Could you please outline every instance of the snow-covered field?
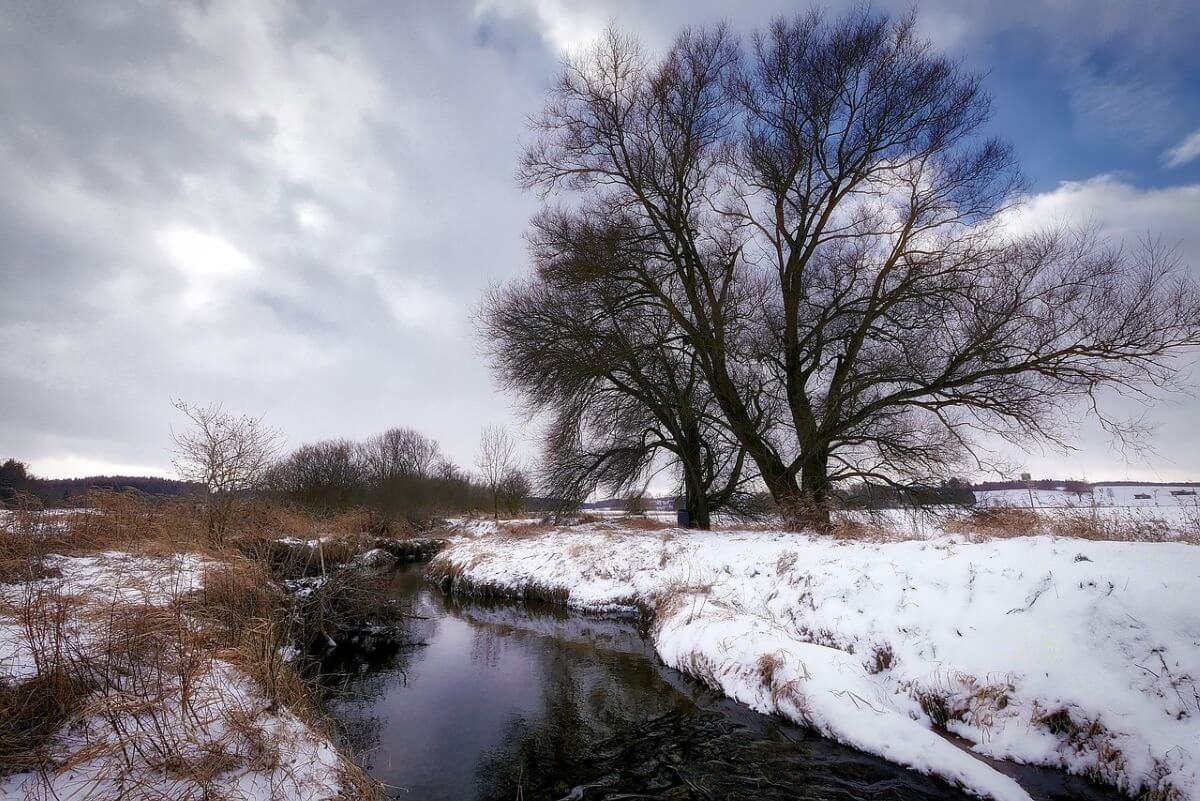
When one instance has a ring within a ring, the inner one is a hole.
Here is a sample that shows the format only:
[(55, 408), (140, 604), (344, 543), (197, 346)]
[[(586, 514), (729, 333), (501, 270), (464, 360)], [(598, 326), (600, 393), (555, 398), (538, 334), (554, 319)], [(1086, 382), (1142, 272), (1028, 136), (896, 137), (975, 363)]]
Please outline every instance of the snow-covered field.
[(1096, 485), (1090, 491), (1077, 493), (1060, 490), (1030, 489), (975, 490), (976, 505), (987, 507), (1047, 508), (1108, 508), (1119, 507), (1172, 509), (1179, 508), (1200, 510), (1200, 488), (1184, 485), (1136, 485), (1122, 486)]
[(1165, 800), (1200, 797), (1200, 547), (1179, 543), (1104, 542), (1040, 536), (970, 542), (946, 535), (876, 544), (778, 532), (643, 531), (604, 522), (580, 527), (459, 538), (430, 565), (430, 575), (452, 583), (456, 592), (556, 598), (585, 611), (640, 607), (654, 614), (653, 639), (662, 660), (754, 708), (808, 724), (831, 738), (924, 772), (936, 774), (981, 796), (1005, 800), (1029, 797), (1016, 783), (938, 733), (941, 728), (966, 739), (978, 755), (1057, 767), (1097, 778), (1133, 796), (1152, 790)]

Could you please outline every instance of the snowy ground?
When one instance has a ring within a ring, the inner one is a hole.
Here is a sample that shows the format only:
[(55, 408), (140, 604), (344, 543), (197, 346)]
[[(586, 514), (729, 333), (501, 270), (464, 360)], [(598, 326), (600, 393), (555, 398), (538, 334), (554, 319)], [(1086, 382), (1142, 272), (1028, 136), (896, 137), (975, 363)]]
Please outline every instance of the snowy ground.
[(867, 543), (776, 532), (701, 532), (633, 530), (605, 522), (579, 527), (459, 538), (430, 565), (430, 575), (454, 581), (455, 592), (554, 598), (586, 611), (639, 606), (654, 613), (653, 641), (664, 663), (699, 678), (753, 708), (802, 722), (843, 743), (948, 780), (982, 796), (1005, 800), (1028, 798), (1017, 784), (937, 733), (940, 728), (965, 738), (977, 754), (1087, 773), (1134, 796), (1154, 789), (1163, 800), (1200, 797), (1200, 547), (1178, 543), (1103, 542), (1040, 536), (972, 542), (944, 535), (899, 542)]
[[(199, 588), (212, 561), (192, 555), (158, 557), (106, 552), (80, 557), (50, 556), (45, 559), (46, 578), (19, 584), (0, 584), (0, 683), (20, 688), (65, 668), (103, 678), (90, 688), (78, 714), (50, 740), (50, 756), (56, 768), (0, 777), (0, 799), (235, 799), (242, 801), (313, 801), (340, 797), (344, 759), (332, 744), (287, 710), (270, 702), (262, 688), (220, 654), (208, 653), (199, 637), (192, 641), (186, 634), (196, 623), (185, 616), (177, 618), (179, 637), (170, 637), (171, 618), (186, 595)], [(168, 615), (165, 626), (154, 623), (156, 615)]]
[(979, 490), (974, 493), (977, 505), (988, 507), (996, 506), (1026, 508), (1120, 508), (1125, 507), (1140, 508), (1174, 509), (1181, 508), (1200, 512), (1200, 488), (1186, 485), (1096, 485), (1089, 492), (1075, 493), (1059, 490), (1029, 489)]

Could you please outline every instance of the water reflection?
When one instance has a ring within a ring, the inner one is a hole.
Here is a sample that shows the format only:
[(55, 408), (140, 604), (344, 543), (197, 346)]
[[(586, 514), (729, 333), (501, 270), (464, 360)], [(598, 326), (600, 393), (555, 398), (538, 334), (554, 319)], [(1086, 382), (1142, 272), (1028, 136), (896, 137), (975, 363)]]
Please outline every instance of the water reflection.
[[(395, 797), (419, 800), (532, 799), (962, 799), (968, 797), (938, 782), (842, 747), (729, 702), (675, 672), (661, 667), (631, 621), (589, 619), (559, 609), (450, 601), (422, 581), (419, 566), (398, 570), (389, 587), (405, 617), (405, 639), (419, 646), (339, 649), (325, 665), (348, 676), (353, 697), (333, 707), (367, 770), (395, 789)], [(1103, 798), (1083, 783), (1041, 770), (1021, 778), (1041, 798)]]

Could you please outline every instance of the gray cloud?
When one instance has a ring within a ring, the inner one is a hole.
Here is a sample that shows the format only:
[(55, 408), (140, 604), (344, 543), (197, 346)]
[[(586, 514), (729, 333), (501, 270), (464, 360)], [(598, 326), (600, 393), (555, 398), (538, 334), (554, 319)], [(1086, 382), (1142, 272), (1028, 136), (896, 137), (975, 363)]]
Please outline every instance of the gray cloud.
[(165, 468), (171, 395), (217, 400), (267, 416), (294, 440), (337, 434), (358, 435), (399, 422), (437, 433), (458, 458), (468, 459), (480, 420), (508, 415), (473, 354), (465, 311), (486, 283), (518, 272), (524, 257), (520, 234), (531, 207), (510, 182), (521, 122), (539, 96), (533, 78), (551, 67), (476, 43), (464, 9), (387, 12), (304, 13), (286, 4), (217, 4), (144, 7), (21, 7), (7, 13), (0, 31), (5, 102), (0, 114), (0, 167), (7, 180), (0, 198), (0, 261), (5, 287), (0, 304), (0, 399), (4, 450), (32, 459), (35, 466), (107, 462)]
[[(527, 0), (431, 3), (292, 4), (263, 2), (9, 5), (0, 17), (0, 354), (0, 456), (17, 455), (51, 475), (107, 469), (168, 470), (172, 395), (264, 415), (294, 443), (325, 436), (359, 436), (400, 423), (435, 435), (458, 461), (470, 463), (482, 424), (513, 419), (508, 399), (495, 392), (472, 338), (468, 312), (485, 286), (524, 270), (523, 228), (536, 200), (517, 191), (511, 178), (527, 116), (538, 108), (562, 49), (585, 41), (613, 20), (660, 47), (683, 25), (728, 17), (745, 29), (796, 5), (772, 0), (754, 7), (715, 1), (575, 3)], [(926, 31), (945, 47), (980, 50), (998, 31), (1036, 29), (1038, 37), (1066, 37), (1079, 52), (1120, 33), (1138, 49), (1171, 52), (1190, 28), (1176, 14), (1084, 13), (1054, 4), (1034, 15), (1024, 3), (993, 3), (969, 17), (947, 0), (923, 8)]]

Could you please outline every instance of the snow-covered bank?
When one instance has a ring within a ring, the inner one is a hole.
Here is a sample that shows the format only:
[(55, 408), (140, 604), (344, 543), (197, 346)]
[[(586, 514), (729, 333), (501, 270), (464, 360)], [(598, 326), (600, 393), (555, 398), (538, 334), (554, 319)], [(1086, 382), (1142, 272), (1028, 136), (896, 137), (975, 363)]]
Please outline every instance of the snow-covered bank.
[[(308, 801), (355, 796), (345, 790), (359, 779), (356, 770), (322, 733), (286, 703), (288, 679), (278, 667), (286, 655), (257, 654), (210, 632), (219, 613), (248, 614), (249, 610), (234, 606), (228, 577), (245, 566), (190, 554), (159, 556), (107, 551), (83, 556), (49, 555), (31, 564), (26, 582), (0, 584), (0, 740), (0, 753), (21, 761), (0, 764), (0, 799), (238, 799), (242, 801)], [(209, 587), (213, 575), (225, 578), (224, 586)], [(269, 620), (245, 620), (245, 627), (265, 625)]]
[(1014, 782), (936, 733), (939, 727), (966, 738), (981, 755), (1063, 768), (1110, 783), (1132, 796), (1153, 791), (1162, 799), (1200, 798), (1200, 548), (1186, 544), (1106, 542), (1035, 537), (969, 542), (945, 536), (923, 541), (867, 543), (774, 532), (640, 531), (604, 524), (457, 540), (429, 568), (458, 592), (553, 598), (585, 610), (639, 605), (654, 612), (654, 643), (664, 663), (698, 677), (759, 711), (784, 715), (847, 744), (924, 772), (935, 773), (977, 794), (1002, 800), (1028, 797)]

